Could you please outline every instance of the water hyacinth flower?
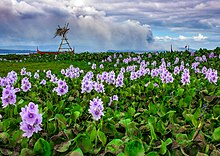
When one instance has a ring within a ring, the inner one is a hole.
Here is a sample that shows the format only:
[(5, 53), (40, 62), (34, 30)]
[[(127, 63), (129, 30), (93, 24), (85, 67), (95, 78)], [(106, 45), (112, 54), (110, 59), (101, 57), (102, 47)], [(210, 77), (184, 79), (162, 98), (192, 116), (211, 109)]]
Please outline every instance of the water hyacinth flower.
[(36, 72), (35, 71), (34, 78), (35, 79), (39, 79), (39, 74)]
[(20, 74), (22, 75), (26, 75), (26, 68), (24, 66), (21, 70)]
[(100, 69), (103, 69), (104, 68), (103, 64), (100, 64)]
[(88, 92), (86, 93), (90, 93), (92, 91), (93, 87), (93, 81), (92, 81), (89, 79), (84, 79), (81, 84), (81, 93)]
[(117, 95), (113, 95), (112, 98), (113, 100), (118, 101), (118, 96)]
[(61, 74), (64, 75), (65, 74), (65, 70), (63, 69), (61, 69)]
[(26, 77), (25, 76), (22, 80), (22, 84), (21, 89), (25, 92), (29, 91), (31, 88), (31, 83), (30, 83), (28, 78)]
[(42, 122), (42, 114), (39, 113), (38, 105), (37, 105), (32, 102), (30, 102), (28, 106), (25, 106), (25, 108), (21, 108), (21, 112), (19, 113), (22, 119), (22, 122), (20, 124), (20, 129), (25, 132), (24, 133), (23, 136), (29, 138), (33, 135), (34, 132), (37, 133), (43, 129), (40, 126)]
[(154, 87), (158, 87), (160, 86), (156, 83), (154, 83)]
[(90, 100), (90, 106), (89, 110), (88, 110), (90, 114), (92, 114), (93, 119), (98, 121), (101, 117), (102, 116), (104, 116), (103, 110), (104, 110), (103, 104), (102, 100), (97, 97), (97, 98), (92, 99), (94, 100)]
[(217, 70), (216, 70), (209, 68), (206, 73), (205, 79), (208, 79), (210, 83), (212, 83), (216, 84), (218, 79), (218, 77)]
[(180, 70), (178, 66), (177, 65), (174, 69), (174, 74), (176, 75), (180, 73)]
[(58, 82), (57, 80), (58, 87), (56, 87), (52, 90), (58, 93), (56, 94), (60, 96), (62, 95), (65, 95), (68, 91), (68, 86), (66, 82), (61, 80), (59, 80)]
[(180, 58), (176, 57), (174, 64), (178, 64), (179, 60), (179, 59)]
[(7, 88), (3, 88), (2, 95), (1, 100), (2, 98), (2, 104), (3, 108), (7, 107), (9, 104), (15, 105), (16, 101), (16, 92), (19, 92), (19, 89), (18, 88), (14, 89), (14, 87), (8, 86), (5, 87)]
[(52, 74), (51, 71), (52, 70), (48, 70), (47, 72), (46, 70), (46, 77), (49, 78), (50, 78)]
[(92, 69), (96, 69), (96, 64), (94, 62), (92, 65)]
[(43, 79), (40, 83), (40, 84), (45, 85), (46, 85), (46, 80)]
[(183, 84), (183, 85), (191, 83), (190, 82), (190, 76), (189, 69), (185, 68), (181, 76), (181, 81)]

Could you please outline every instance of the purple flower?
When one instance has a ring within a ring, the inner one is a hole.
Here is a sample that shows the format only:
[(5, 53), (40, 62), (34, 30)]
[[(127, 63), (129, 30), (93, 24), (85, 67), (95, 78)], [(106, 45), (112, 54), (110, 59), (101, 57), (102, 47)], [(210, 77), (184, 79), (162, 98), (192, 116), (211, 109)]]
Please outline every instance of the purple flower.
[(35, 71), (34, 77), (35, 79), (39, 79), (39, 74), (36, 72)]
[(112, 99), (116, 101), (118, 101), (118, 96), (117, 95), (113, 95)]
[(102, 100), (97, 97), (98, 98), (95, 98), (91, 101), (90, 99), (90, 104), (89, 113), (92, 114), (94, 120), (98, 120), (102, 117), (100, 116), (104, 116), (103, 110), (104, 110), (103, 104)]
[(100, 69), (104, 68), (103, 64), (100, 64)]
[(62, 76), (63, 75), (65, 74), (65, 70), (63, 68), (61, 71)]
[(183, 84), (183, 85), (191, 83), (190, 82), (190, 76), (189, 69), (186, 68), (186, 70), (185, 68), (181, 76), (181, 81)]
[(52, 90), (55, 91), (58, 93), (56, 94), (60, 96), (66, 94), (68, 91), (68, 86), (65, 81), (59, 80), (58, 82), (57, 80), (58, 87), (56, 87)]
[(154, 83), (154, 87), (158, 87), (160, 86), (156, 83)]
[(33, 134), (35, 130), (33, 126), (24, 122), (21, 122), (20, 125), (20, 129), (25, 132), (23, 135), (25, 137), (30, 138)]
[(2, 95), (1, 100), (2, 98), (2, 105), (4, 109), (6, 107), (10, 104), (15, 105), (16, 101), (16, 93), (15, 95), (16, 91), (14, 88), (15, 87), (7, 86), (5, 87), (7, 88), (3, 88)]
[(25, 76), (22, 80), (22, 84), (21, 89), (25, 92), (29, 91), (31, 88), (31, 83), (30, 83), (28, 78), (26, 77)]
[(46, 85), (46, 80), (43, 79), (40, 83), (40, 84), (45, 85)]
[(94, 62), (92, 65), (92, 69), (96, 69), (96, 64)]
[(24, 131), (23, 137), (24, 136), (26, 137), (29, 138), (33, 135), (34, 131), (36, 134), (37, 132), (42, 130), (40, 126), (42, 122), (42, 114), (39, 114), (38, 105), (36, 105), (32, 102), (30, 102), (28, 106), (26, 106), (23, 108), (21, 108), (20, 117), (21, 115), (22, 121), (20, 124), (20, 129)]

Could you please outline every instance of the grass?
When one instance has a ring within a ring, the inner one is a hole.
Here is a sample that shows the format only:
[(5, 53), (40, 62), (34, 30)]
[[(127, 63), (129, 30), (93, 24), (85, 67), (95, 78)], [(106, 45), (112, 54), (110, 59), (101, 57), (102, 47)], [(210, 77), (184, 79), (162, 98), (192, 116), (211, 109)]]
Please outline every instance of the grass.
[(55, 73), (60, 72), (61, 69), (69, 67), (71, 65), (73, 65), (75, 67), (79, 67), (79, 68), (84, 70), (87, 66), (88, 69), (87, 62), (85, 61), (64, 61), (42, 62), (9, 62), (5, 61), (7, 62), (0, 62), (0, 76), (2, 77), (7, 76), (7, 73), (13, 70), (16, 72), (20, 72), (20, 71), (24, 66), (27, 70), (28, 71), (34, 72), (37, 70), (50, 70)]

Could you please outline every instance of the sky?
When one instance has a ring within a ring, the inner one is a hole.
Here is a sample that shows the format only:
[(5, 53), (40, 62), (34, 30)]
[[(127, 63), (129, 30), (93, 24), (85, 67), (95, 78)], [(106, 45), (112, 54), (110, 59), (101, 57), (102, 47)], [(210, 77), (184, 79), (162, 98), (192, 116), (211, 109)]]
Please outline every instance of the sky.
[(172, 0), (168, 1), (162, 0), (0, 0), (0, 48), (15, 49), (36, 49), (37, 46), (40, 50), (57, 50), (61, 39), (60, 37), (54, 38), (54, 34), (58, 25), (63, 26), (68, 22), (70, 30), (67, 35), (70, 45), (74, 47), (77, 52), (81, 52), (88, 51), (92, 52), (97, 51), (106, 51), (110, 49), (119, 50), (169, 50), (171, 43), (175, 51), (188, 45), (194, 49), (204, 48), (213, 49), (220, 45), (220, 0)]

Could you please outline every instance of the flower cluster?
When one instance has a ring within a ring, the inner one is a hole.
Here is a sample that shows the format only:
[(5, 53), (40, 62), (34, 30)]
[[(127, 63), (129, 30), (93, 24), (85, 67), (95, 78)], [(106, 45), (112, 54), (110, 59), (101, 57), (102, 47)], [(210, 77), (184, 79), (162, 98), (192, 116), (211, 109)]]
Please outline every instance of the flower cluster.
[(20, 117), (21, 115), (22, 121), (20, 124), (20, 129), (25, 132), (24, 133), (23, 136), (28, 137), (26, 138), (30, 138), (33, 134), (34, 132), (37, 133), (42, 130), (40, 126), (42, 122), (42, 114), (39, 113), (38, 105), (36, 105), (32, 102), (30, 102), (28, 106), (25, 106), (25, 108), (21, 108)]
[(78, 67), (74, 68), (73, 65), (70, 65), (70, 67), (66, 69), (66, 72), (63, 68), (61, 71), (61, 74), (65, 75), (65, 77), (75, 78), (79, 78), (77, 77), (81, 76), (79, 75), (85, 71), (79, 69)]
[(102, 100), (97, 97), (97, 98), (92, 99), (94, 100), (90, 100), (90, 104), (89, 113), (92, 114), (94, 120), (98, 120), (102, 117), (100, 116), (104, 116), (103, 110), (104, 110), (103, 104)]
[(8, 85), (8, 86), (5, 87), (7, 88), (3, 88), (2, 95), (1, 100), (2, 98), (2, 105), (4, 109), (6, 107), (10, 104), (15, 105), (16, 101), (16, 92), (18, 92), (21, 90), (18, 88), (14, 89), (14, 87), (12, 87)]
[(11, 86), (16, 82), (18, 78), (17, 77), (17, 73), (14, 71), (12, 71), (8, 73), (7, 76), (2, 78), (0, 76), (0, 86), (5, 87), (3, 86), (11, 85)]
[(174, 68), (174, 74), (176, 75), (180, 73), (180, 70), (178, 66), (177, 66), (175, 67)]
[(57, 82), (58, 86), (59, 87), (56, 87), (52, 90), (58, 93), (56, 94), (60, 96), (66, 94), (68, 91), (68, 86), (66, 82), (61, 80), (60, 80)]
[(163, 69), (161, 74), (160, 75), (160, 76), (162, 83), (172, 83), (174, 79), (172, 75), (172, 73), (170, 73), (166, 68), (164, 69)]
[(209, 55), (209, 58), (215, 58), (216, 57), (214, 53), (212, 51)]
[(189, 69), (185, 68), (183, 72), (181, 77), (181, 81), (183, 84), (183, 85), (191, 83), (190, 82), (190, 74)]
[[(124, 74), (122, 73), (125, 73), (121, 71), (118, 75), (116, 79), (115, 85), (117, 86), (115, 87), (123, 87), (124, 83)], [(124, 68), (123, 67), (123, 69), (124, 69)]]
[(87, 92), (90, 93), (92, 91), (93, 87), (93, 83), (92, 79), (94, 75), (93, 72), (87, 72), (85, 76), (84, 76), (82, 81), (81, 84), (81, 93)]
[(22, 82), (22, 84), (21, 89), (25, 92), (29, 91), (31, 88), (31, 83), (30, 83), (28, 78), (26, 77), (24, 77), (21, 82)]
[(215, 83), (215, 85), (218, 79), (218, 77), (217, 70), (215, 70), (210, 68), (206, 71), (205, 76), (206, 74), (205, 79), (208, 79), (210, 83)]

